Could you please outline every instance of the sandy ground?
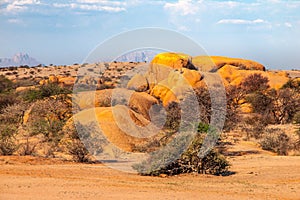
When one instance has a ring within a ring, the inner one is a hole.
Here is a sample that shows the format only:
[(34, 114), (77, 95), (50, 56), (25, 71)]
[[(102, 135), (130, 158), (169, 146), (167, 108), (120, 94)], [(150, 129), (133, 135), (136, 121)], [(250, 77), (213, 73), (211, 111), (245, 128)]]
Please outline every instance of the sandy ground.
[(164, 178), (158, 177), (146, 177), (114, 170), (107, 167), (101, 164), (76, 164), (68, 162), (38, 158), (28, 157), (0, 157), (0, 200), (15, 199), (115, 199), (229, 199), (276, 199), (280, 200), (287, 199), (300, 199), (300, 157), (285, 157), (275, 156), (269, 153), (259, 150), (254, 144), (243, 142), (230, 148), (229, 159), (232, 165), (230, 169), (236, 174), (224, 177), (190, 174)]

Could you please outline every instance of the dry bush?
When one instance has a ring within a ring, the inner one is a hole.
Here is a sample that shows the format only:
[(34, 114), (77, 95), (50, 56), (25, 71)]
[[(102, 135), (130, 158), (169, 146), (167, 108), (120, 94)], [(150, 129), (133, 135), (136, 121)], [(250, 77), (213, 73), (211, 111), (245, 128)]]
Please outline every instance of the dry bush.
[(36, 148), (38, 144), (36, 143), (32, 143), (29, 141), (29, 137), (27, 137), (26, 140), (26, 142), (20, 145), (19, 149), (18, 153), (19, 151), (19, 155), (23, 156), (30, 155), (32, 156), (35, 155), (36, 151)]
[(0, 155), (12, 155), (18, 148), (17, 142), (15, 137), (17, 129), (15, 126), (8, 124), (0, 124)]
[(8, 124), (11, 124), (17, 126), (21, 125), (25, 111), (28, 109), (29, 105), (29, 104), (22, 102), (18, 103), (17, 103), (10, 105), (9, 105), (4, 108), (3, 109), (0, 115), (0, 120), (2, 123), (4, 122)]
[(279, 129), (267, 129), (262, 137), (261, 141), (259, 142), (262, 148), (262, 149), (266, 150), (271, 151), (278, 154), (279, 155), (288, 155), (288, 151), (293, 147), (293, 144), (290, 143), (290, 139), (288, 135), (283, 132)]
[(241, 84), (241, 86), (246, 93), (248, 94), (256, 92), (263, 91), (267, 90), (269, 87), (268, 81), (269, 82), (268, 78), (261, 75), (262, 74), (255, 73), (246, 77)]
[(63, 137), (63, 133), (62, 130), (66, 122), (71, 116), (71, 109), (69, 105), (62, 101), (58, 99), (57, 100), (51, 99), (46, 99), (44, 100), (40, 100), (34, 103), (31, 109), (28, 120), (25, 127), (30, 136), (33, 136), (41, 134), (44, 138), (42, 143), (47, 143), (50, 147), (49, 152), (53, 154), (54, 157), (54, 152), (60, 150), (58, 145)]
[(180, 125), (181, 115), (181, 110), (179, 104), (176, 102), (170, 102), (167, 107), (166, 110), (167, 115), (166, 117), (166, 121), (164, 127), (166, 129), (170, 129), (176, 132), (177, 131), (178, 131)]
[(175, 137), (172, 141), (162, 148), (155, 152), (150, 154), (150, 157), (146, 160), (138, 164), (132, 165), (133, 169), (137, 170), (141, 175), (146, 175), (157, 176), (161, 174), (173, 175), (185, 173), (198, 173), (218, 175), (227, 174), (228, 170), (229, 164), (225, 157), (219, 153), (217, 149), (213, 149), (208, 152), (204, 157), (199, 157), (200, 150), (202, 146), (205, 134), (199, 133), (193, 138), (189, 135), (182, 134), (179, 136)]
[(63, 132), (64, 134), (64, 138), (61, 143), (65, 148), (65, 152), (72, 156), (74, 161), (79, 162), (87, 162), (92, 161), (91, 156), (95, 155), (96, 156), (103, 152), (103, 147), (109, 144), (105, 137), (101, 134), (97, 128), (98, 127), (95, 123), (91, 123), (86, 125), (76, 122), (76, 127), (73, 122), (69, 124), (64, 128)]
[(246, 117), (243, 121), (242, 130), (245, 134), (246, 132), (247, 138), (248, 140), (253, 137), (256, 139), (257, 139), (261, 138), (268, 123), (267, 122), (261, 115), (252, 115), (254, 116)]
[(14, 84), (13, 83), (13, 82), (8, 79), (3, 75), (0, 75), (0, 93), (7, 92), (12, 89), (13, 89)]
[(295, 124), (297, 128), (296, 129), (296, 133), (298, 137), (298, 138), (295, 145), (295, 149), (296, 149), (300, 150), (300, 111), (296, 113), (293, 119), (293, 123)]

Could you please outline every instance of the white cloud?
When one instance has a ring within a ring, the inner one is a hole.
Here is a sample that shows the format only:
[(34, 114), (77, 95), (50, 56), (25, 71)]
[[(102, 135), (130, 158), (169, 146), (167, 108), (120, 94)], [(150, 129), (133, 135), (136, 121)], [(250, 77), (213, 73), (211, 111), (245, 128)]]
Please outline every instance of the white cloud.
[(53, 6), (57, 8), (64, 8), (77, 9), (89, 11), (99, 11), (116, 12), (126, 11), (125, 5), (127, 4), (125, 2), (117, 1), (110, 1), (102, 0), (104, 1), (98, 0), (77, 0), (77, 2), (75, 3), (54, 3)]
[(121, 6), (125, 6), (127, 3), (123, 1), (116, 1), (100, 0), (77, 0), (78, 3), (89, 4), (97, 4), (106, 5)]
[(165, 9), (171, 12), (171, 13), (175, 13), (183, 16), (196, 14), (199, 10), (199, 6), (197, 4), (201, 3), (201, 1), (197, 2), (190, 0), (178, 0), (178, 2), (172, 3), (167, 3), (164, 5), (164, 9)]
[(37, 5), (42, 3), (38, 0), (3, 0), (5, 1), (1, 3), (5, 5), (3, 12), (4, 11), (6, 13), (15, 13), (24, 11), (28, 9), (28, 6), (33, 5)]
[(284, 25), (289, 28), (292, 28), (293, 27), (291, 23), (287, 22), (286, 21)]
[(267, 21), (260, 19), (252, 20), (236, 19), (224, 19), (220, 20), (216, 23), (219, 24), (230, 24), (245, 25), (249, 25), (262, 24), (266, 24), (267, 22)]
[(241, 6), (242, 4), (241, 2), (231, 1), (222, 1), (218, 2), (211, 2), (212, 6), (216, 7), (227, 8), (227, 9), (230, 8), (235, 8)]

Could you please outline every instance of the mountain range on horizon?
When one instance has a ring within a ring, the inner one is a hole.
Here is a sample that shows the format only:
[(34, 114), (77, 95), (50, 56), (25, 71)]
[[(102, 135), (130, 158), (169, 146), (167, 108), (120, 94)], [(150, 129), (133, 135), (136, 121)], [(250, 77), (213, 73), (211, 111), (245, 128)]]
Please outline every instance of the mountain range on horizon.
[(35, 66), (40, 64), (42, 63), (36, 60), (36, 59), (31, 57), (26, 53), (17, 53), (11, 58), (0, 58), (0, 67), (18, 66), (25, 65), (31, 66)]
[(152, 50), (138, 50), (140, 51), (135, 51), (127, 53), (117, 58), (116, 61), (121, 62), (151, 62), (152, 60), (159, 52)]

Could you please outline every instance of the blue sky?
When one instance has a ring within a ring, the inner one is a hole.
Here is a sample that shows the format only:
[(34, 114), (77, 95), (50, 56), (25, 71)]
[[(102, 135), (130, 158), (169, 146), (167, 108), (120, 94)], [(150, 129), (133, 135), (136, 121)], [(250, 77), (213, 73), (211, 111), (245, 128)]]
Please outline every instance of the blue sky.
[(300, 69), (300, 1), (266, 0), (229, 1), (215, 0), (202, 0), (198, 1), (186, 0), (173, 1), (131, 0), (119, 1), (97, 0), (55, 0), (51, 1), (43, 0), (0, 0), (0, 57), (11, 57), (18, 52), (27, 53), (45, 64), (66, 64), (81, 63), (91, 50), (106, 39), (121, 32), (144, 27), (159, 27), (174, 30), (187, 35), (205, 48), (209, 55), (219, 55), (252, 59), (262, 63), (270, 69)]

